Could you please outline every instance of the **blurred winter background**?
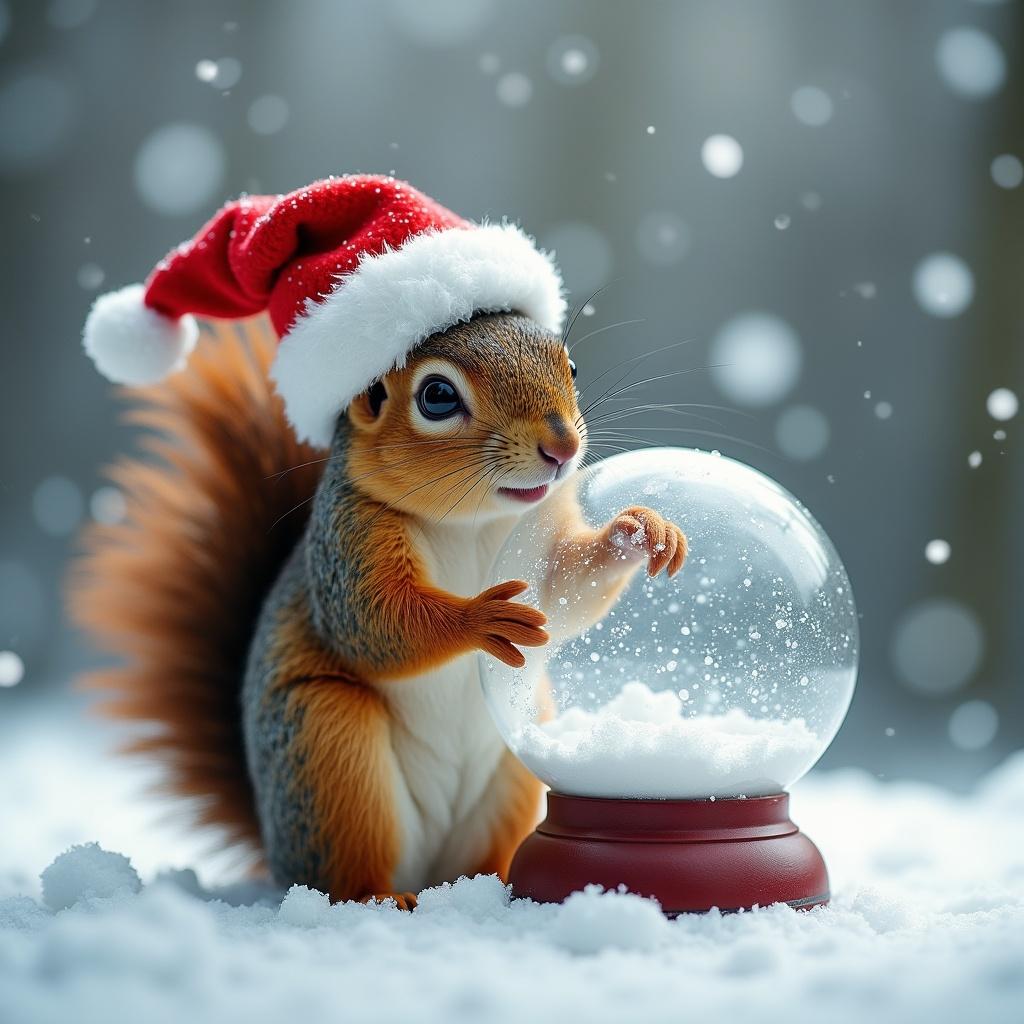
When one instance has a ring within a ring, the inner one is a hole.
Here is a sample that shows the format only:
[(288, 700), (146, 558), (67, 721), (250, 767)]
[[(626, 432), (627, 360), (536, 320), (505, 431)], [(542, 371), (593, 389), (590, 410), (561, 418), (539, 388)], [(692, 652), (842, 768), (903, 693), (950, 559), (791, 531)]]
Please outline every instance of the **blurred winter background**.
[(133, 443), (109, 391), (79, 351), (79, 328), (96, 293), (140, 279), (169, 248), (193, 232), (221, 201), (240, 192), (286, 191), (333, 172), (392, 170), (468, 217), (513, 215), (559, 255), (575, 303), (603, 287), (577, 321), (578, 359), (584, 383), (625, 357), (691, 339), (648, 363), (651, 375), (690, 366), (699, 372), (650, 384), (638, 399), (728, 405), (713, 424), (652, 413), (630, 422), (634, 436), (719, 449), (765, 470), (802, 498), (828, 530), (847, 563), (864, 621), (861, 681), (846, 725), (822, 763), (861, 766), (882, 778), (924, 778), (962, 790), (1023, 743), (1024, 464), (1019, 457), (1017, 397), (1024, 389), (1024, 91), (1021, 4), (962, 0), (710, 0), (675, 2), (432, 0), (133, 3), (129, 0), (0, 1), (0, 231), (4, 240), (0, 500), (0, 738), (9, 769), (0, 773), (4, 804), (68, 795), (99, 822), (122, 810), (120, 764), (107, 764), (103, 790), (80, 779), (78, 757), (110, 737), (82, 715), (71, 681), (96, 658), (63, 621), (61, 580), (81, 522), (119, 516), (119, 494), (104, 483), (101, 466)]

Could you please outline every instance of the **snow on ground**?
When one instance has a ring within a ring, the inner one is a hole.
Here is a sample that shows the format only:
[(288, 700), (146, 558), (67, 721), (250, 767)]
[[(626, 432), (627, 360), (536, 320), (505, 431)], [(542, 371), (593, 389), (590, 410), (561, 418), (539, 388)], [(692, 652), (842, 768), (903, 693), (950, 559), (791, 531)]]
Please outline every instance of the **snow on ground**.
[[(1024, 752), (1008, 761), (967, 798), (922, 785), (879, 783), (860, 771), (819, 774), (801, 784), (793, 796), (796, 819), (820, 844), (832, 870), (835, 898), (831, 907), (802, 913), (779, 906), (739, 915), (689, 916), (669, 922), (647, 901), (621, 894), (580, 893), (559, 907), (512, 901), (495, 877), (482, 877), (427, 891), (412, 915), (387, 906), (336, 905), (302, 887), (283, 894), (254, 885), (214, 888), (228, 876), (225, 865), (198, 859), (195, 842), (176, 840), (173, 827), (154, 826), (125, 783), (132, 773), (97, 756), (78, 731), (47, 738), (42, 729), (19, 729), (24, 743), (5, 736), (0, 812), (0, 1020), (7, 1024), (154, 1022), (390, 1021), (762, 1021), (983, 1022), (1024, 1020)], [(98, 838), (108, 851), (90, 845), (56, 858), (66, 844)], [(204, 889), (187, 863), (202, 863)]]

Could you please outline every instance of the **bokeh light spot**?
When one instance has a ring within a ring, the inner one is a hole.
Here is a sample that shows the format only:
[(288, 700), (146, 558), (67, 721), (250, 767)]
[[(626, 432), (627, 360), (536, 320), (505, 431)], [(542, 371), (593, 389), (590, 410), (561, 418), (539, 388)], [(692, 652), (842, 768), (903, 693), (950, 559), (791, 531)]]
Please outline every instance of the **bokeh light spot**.
[(679, 262), (686, 254), (690, 246), (690, 229), (676, 214), (669, 212), (652, 212), (645, 216), (638, 225), (636, 236), (637, 248), (643, 258), (648, 262), (656, 266), (668, 266)]
[(802, 124), (812, 127), (818, 127), (827, 123), (832, 119), (834, 108), (832, 100), (828, 93), (816, 86), (803, 86), (794, 91), (790, 100), (791, 109), (794, 115)]
[(965, 751), (975, 751), (983, 749), (990, 744), (998, 732), (999, 718), (997, 711), (989, 702), (981, 700), (971, 700), (960, 705), (951, 714), (948, 726), (949, 736), (954, 745)]
[(754, 312), (742, 314), (728, 321), (719, 331), (711, 345), (710, 358), (712, 379), (723, 394), (741, 404), (751, 406), (767, 406), (779, 401), (795, 386), (800, 374), (802, 363), (802, 349), (797, 333), (784, 321), (769, 313)]
[(1024, 181), (1024, 165), (1017, 156), (1010, 154), (1001, 154), (993, 159), (990, 169), (993, 181), (1000, 187), (1006, 189), (1015, 189)]
[(51, 476), (40, 483), (33, 494), (32, 503), (33, 513), (38, 526), (47, 534), (58, 537), (66, 536), (72, 533), (82, 519), (84, 508), (82, 495), (78, 487), (70, 480), (61, 476)]
[(592, 293), (606, 284), (610, 276), (613, 263), (612, 246), (602, 233), (590, 225), (578, 222), (567, 222), (552, 227), (543, 237), (543, 248), (555, 252), (568, 291), (578, 295)]
[(962, 26), (947, 30), (940, 38), (936, 50), (935, 57), (939, 72), (948, 87), (959, 96), (970, 99), (984, 99), (996, 93), (1002, 86), (1006, 76), (1006, 58), (999, 44), (987, 33), (977, 28)]
[(137, 192), (146, 206), (158, 213), (170, 216), (184, 215), (207, 207), (221, 187), (224, 179), (226, 158), (222, 143), (205, 127), (188, 123), (173, 123), (157, 129), (145, 139), (135, 159), (134, 176)]
[(95, 521), (106, 524), (113, 524), (123, 520), (126, 509), (125, 499), (120, 489), (112, 486), (104, 486), (97, 489), (91, 496), (89, 502), (90, 514)]
[(1019, 408), (1019, 402), (1016, 394), (1011, 389), (1003, 387), (992, 391), (987, 398), (986, 407), (990, 416), (999, 421), (1007, 421), (1012, 419), (1017, 415)]
[(706, 139), (701, 148), (701, 160), (706, 170), (715, 177), (725, 179), (734, 177), (743, 166), (744, 156), (743, 150), (739, 142), (731, 136), (723, 134), (717, 134)]
[(591, 40), (583, 36), (575, 35), (558, 38), (548, 50), (547, 67), (553, 79), (563, 84), (574, 85), (582, 84), (592, 79), (598, 67), (599, 57), (597, 48)]
[(0, 170), (16, 172), (36, 169), (58, 154), (68, 140), (72, 123), (72, 97), (63, 81), (45, 71), (22, 69), (0, 84)]
[(215, 71), (208, 83), (223, 91), (231, 89), (242, 79), (242, 63), (234, 57), (221, 57), (215, 63)]
[(892, 659), (900, 678), (912, 689), (928, 696), (941, 696), (958, 690), (968, 682), (980, 664), (984, 649), (984, 634), (980, 623), (974, 613), (960, 602), (950, 599), (933, 599), (921, 603), (908, 610), (897, 623), (892, 640)]
[(925, 312), (940, 318), (952, 318), (964, 312), (972, 302), (975, 288), (973, 275), (970, 269), (962, 259), (948, 252), (937, 252), (928, 256), (919, 263), (914, 272), (913, 281), (913, 292), (918, 303)]
[(13, 651), (3, 649), (0, 653), (0, 688), (10, 688), (19, 684), (24, 677), (24, 664), (20, 656)]
[(248, 110), (247, 120), (250, 127), (256, 134), (267, 135), (275, 134), (283, 129), (288, 121), (289, 109), (287, 102), (281, 97), (276, 95), (264, 95), (253, 101)]
[(510, 72), (501, 76), (497, 82), (496, 91), (499, 101), (505, 106), (515, 108), (524, 106), (530, 101), (533, 91), (532, 81), (524, 74), (520, 72)]
[(89, 291), (95, 291), (102, 285), (105, 278), (105, 273), (101, 267), (94, 263), (86, 263), (81, 266), (78, 271), (76, 277), (78, 285), (84, 290)]
[(806, 405), (797, 405), (786, 409), (777, 420), (775, 428), (776, 441), (781, 452), (791, 458), (804, 461), (819, 457), (827, 447), (830, 437), (830, 425), (824, 414), (817, 409)]

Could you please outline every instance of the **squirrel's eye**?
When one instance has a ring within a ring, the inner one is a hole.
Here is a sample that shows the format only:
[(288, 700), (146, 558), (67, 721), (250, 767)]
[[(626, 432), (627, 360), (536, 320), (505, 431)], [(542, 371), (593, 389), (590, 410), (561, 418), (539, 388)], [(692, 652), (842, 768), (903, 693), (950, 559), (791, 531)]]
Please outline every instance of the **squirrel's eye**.
[(447, 418), (458, 412), (463, 408), (461, 400), (455, 388), (449, 381), (439, 377), (434, 377), (427, 380), (421, 387), (417, 396), (417, 404), (420, 411), (426, 419), (438, 420)]
[(573, 360), (569, 359), (569, 366), (572, 378), (574, 381), (577, 377), (577, 366)]

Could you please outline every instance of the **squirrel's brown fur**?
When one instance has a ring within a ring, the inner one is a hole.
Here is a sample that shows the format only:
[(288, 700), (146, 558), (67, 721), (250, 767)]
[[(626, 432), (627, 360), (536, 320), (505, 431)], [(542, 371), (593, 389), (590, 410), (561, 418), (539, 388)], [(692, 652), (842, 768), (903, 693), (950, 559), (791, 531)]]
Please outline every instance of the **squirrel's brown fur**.
[(260, 832), (245, 763), (239, 695), (249, 646), (264, 597), (305, 527), (308, 504), (322, 471), (321, 452), (297, 441), (267, 375), (277, 342), (263, 320), (211, 326), (190, 360), (189, 369), (156, 386), (128, 392), (134, 404), (128, 421), (153, 431), (142, 444), (150, 458), (123, 458), (109, 473), (124, 494), (128, 512), (121, 523), (90, 525), (84, 537), (85, 554), (72, 573), (70, 602), (73, 619), (106, 650), (128, 658), (127, 664), (93, 674), (86, 683), (108, 696), (104, 708), (111, 715), (153, 724), (154, 731), (130, 744), (129, 750), (161, 761), (169, 792), (193, 798), (199, 823), (225, 829), (229, 840), (258, 849)]

